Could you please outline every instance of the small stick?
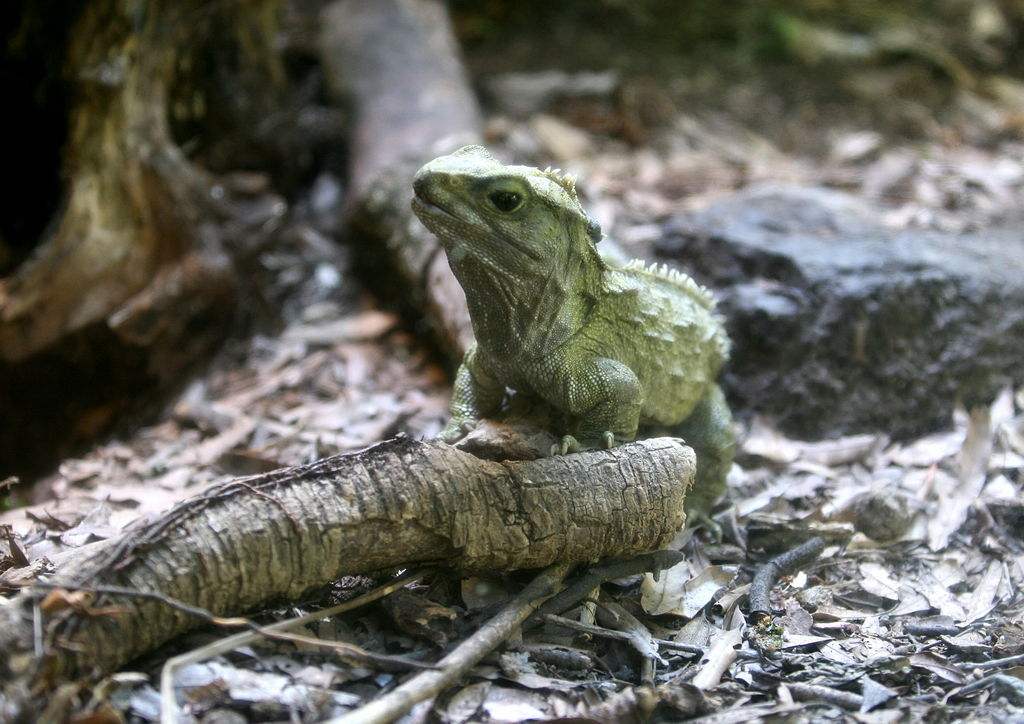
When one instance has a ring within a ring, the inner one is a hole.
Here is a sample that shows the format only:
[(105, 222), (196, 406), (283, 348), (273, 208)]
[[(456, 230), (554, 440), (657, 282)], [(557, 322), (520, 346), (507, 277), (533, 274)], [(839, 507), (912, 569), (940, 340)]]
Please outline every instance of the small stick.
[[(577, 621), (553, 614), (545, 614), (543, 617), (545, 621), (551, 624), (605, 638), (626, 642), (630, 642), (631, 638), (627, 633)], [(702, 647), (663, 639), (653, 638), (655, 643), (664, 648), (694, 655), (703, 655), (706, 650)]]
[(758, 569), (755, 574), (749, 591), (750, 615), (758, 622), (771, 615), (769, 596), (780, 576), (816, 559), (824, 549), (825, 541), (820, 537), (816, 536), (796, 547), (775, 557)]
[(981, 662), (966, 662), (959, 664), (959, 666), (974, 669), (979, 669), (984, 670), (1000, 668), (1012, 666), (1020, 664), (1024, 664), (1024, 654), (1021, 654), (1008, 657)]
[(437, 670), (421, 672), (388, 693), (341, 717), (330, 720), (326, 724), (382, 724), (394, 721), (410, 711), (416, 704), (432, 698), (464, 676), (468, 670), (501, 644), (546, 600), (556, 593), (569, 569), (570, 564), (556, 564), (546, 569), (532, 581), (495, 616), (438, 662)]
[(589, 592), (581, 603), (579, 618), (580, 622), (587, 624), (594, 624), (596, 621), (597, 603), (596, 602), (600, 595), (601, 589), (599, 585)]
[(598, 601), (598, 619), (603, 625), (611, 626), (629, 636), (630, 646), (639, 654), (641, 661), (641, 684), (653, 686), (655, 671), (655, 658), (662, 663), (666, 663), (659, 654), (657, 644), (648, 628), (622, 606), (616, 602), (606, 602)]
[(42, 617), (39, 600), (33, 602), (32, 611), (33, 609), (33, 636), (34, 652), (36, 659), (40, 659), (44, 654), (44, 648), (42, 622)]
[(642, 554), (623, 560), (612, 561), (590, 568), (586, 573), (575, 580), (563, 591), (546, 602), (527, 622), (524, 627), (526, 631), (540, 624), (545, 614), (559, 614), (567, 610), (589, 596), (592, 591), (606, 581), (652, 571), (659, 571), (673, 567), (686, 557), (680, 551), (668, 550), (661, 550)]
[(959, 633), (959, 628), (953, 624), (948, 624), (932, 622), (913, 622), (904, 624), (904, 632), (910, 635), (932, 637), (936, 637), (945, 635), (954, 636)]
[(814, 701), (819, 700), (849, 710), (858, 711), (863, 703), (863, 696), (856, 694), (842, 691), (825, 686), (790, 682), (783, 682), (792, 694), (794, 699), (801, 701)]
[(398, 656), (374, 653), (351, 643), (321, 639), (272, 631), (267, 632), (265, 627), (245, 617), (219, 617), (202, 608), (187, 604), (179, 600), (154, 591), (147, 591), (117, 586), (90, 586), (44, 582), (36, 582), (33, 586), (49, 589), (75, 590), (111, 596), (121, 596), (154, 600), (198, 618), (210, 624), (221, 627), (245, 627), (251, 630), (254, 634), (272, 639), (298, 642), (332, 649), (341, 656), (362, 664), (374, 664), (392, 668), (397, 670), (433, 668), (428, 664)]
[(626, 643), (630, 643), (630, 637), (627, 633), (577, 621), (553, 614), (543, 614), (543, 620), (547, 622), (555, 625), (600, 637), (621, 641)]
[(1016, 677), (1000, 673), (994, 673), (983, 677), (960, 688), (949, 693), (943, 700), (943, 702), (954, 696), (960, 697), (991, 686), (1009, 690), (1014, 698), (1019, 698), (1018, 692), (1020, 688), (1020, 680)]
[(252, 643), (262, 637), (273, 637), (310, 622), (334, 616), (365, 605), (382, 598), (424, 577), (428, 569), (402, 575), (367, 592), (335, 606), (262, 627), (258, 630), (244, 631), (167, 660), (161, 670), (161, 721), (172, 724), (177, 720), (177, 709), (174, 692), (174, 680), (176, 672), (181, 667), (223, 654)]
[(101, 595), (128, 597), (155, 601), (214, 625), (221, 626), (243, 626), (250, 622), (246, 619), (241, 617), (219, 617), (202, 608), (191, 605), (157, 591), (148, 591), (118, 586), (108, 585), (92, 586), (67, 582), (35, 581), (28, 587), (49, 590), (60, 590), (77, 591)]

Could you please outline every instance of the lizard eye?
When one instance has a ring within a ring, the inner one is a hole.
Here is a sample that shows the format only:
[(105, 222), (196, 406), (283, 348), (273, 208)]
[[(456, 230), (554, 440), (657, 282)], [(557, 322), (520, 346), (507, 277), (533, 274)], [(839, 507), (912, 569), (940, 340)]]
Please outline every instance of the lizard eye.
[(504, 213), (509, 213), (519, 208), (522, 204), (522, 195), (516, 192), (501, 190), (491, 192), (488, 196), (488, 199), (495, 208)]

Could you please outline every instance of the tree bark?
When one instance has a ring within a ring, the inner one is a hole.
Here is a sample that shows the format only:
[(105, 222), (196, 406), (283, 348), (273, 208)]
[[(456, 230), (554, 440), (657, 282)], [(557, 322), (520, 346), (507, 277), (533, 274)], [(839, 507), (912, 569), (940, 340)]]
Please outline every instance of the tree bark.
[[(665, 545), (684, 524), (683, 502), (695, 470), (694, 453), (677, 440), (661, 437), (608, 450), (526, 462), (489, 462), (440, 443), (425, 443), (399, 438), (362, 451), (219, 485), (101, 547), (64, 559), (49, 580), (69, 587), (117, 586), (161, 594), (219, 615), (238, 613), (277, 599), (291, 599), (342, 576), (436, 561), (468, 572), (542, 567), (555, 562), (573, 563), (645, 552)], [(42, 652), (34, 651), (33, 613), (39, 614), (38, 595), (29, 590), (0, 606), (0, 717), (13, 716), (28, 699), (30, 690), (46, 691), (62, 681), (105, 674), (199, 623), (196, 619), (157, 600), (100, 595), (90, 606), (116, 604), (123, 614), (90, 616), (70, 609), (41, 616)]]
[(167, 114), (169, 89), (187, 28), (184, 18), (191, 4), (153, 3), (141, 17), (141, 27), (135, 32), (111, 3), (93, 3), (84, 11), (72, 33), (68, 64), (76, 75), (77, 103), (71, 115), (66, 164), (69, 172), (68, 199), (53, 235), (4, 284), (0, 304), (0, 358), (12, 363), (53, 345), (62, 336), (108, 316), (131, 296), (145, 287), (163, 263), (181, 256), (191, 247), (196, 211), (208, 184), (201, 173), (187, 162), (171, 139)]

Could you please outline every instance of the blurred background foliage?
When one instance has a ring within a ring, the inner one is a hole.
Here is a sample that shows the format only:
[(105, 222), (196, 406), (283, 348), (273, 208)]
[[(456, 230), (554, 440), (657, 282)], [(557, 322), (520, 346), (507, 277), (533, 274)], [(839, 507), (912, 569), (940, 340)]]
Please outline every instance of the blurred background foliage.
[[(1013, 0), (743, 0), (722, 3), (711, 0), (599, 0), (595, 2), (548, 3), (541, 0), (489, 0), (482, 2), (455, 0), (454, 5), (460, 33), (471, 49), (531, 33), (569, 63), (609, 62), (648, 71), (655, 70), (635, 50), (646, 45), (652, 52), (646, 60), (658, 64), (673, 55), (680, 61), (708, 58), (706, 53), (716, 51), (737, 67), (764, 62), (815, 62), (863, 58), (895, 42), (895, 35), (905, 36), (905, 44), (919, 43), (961, 57), (970, 66), (990, 69), (1022, 65), (1024, 53), (1018, 41), (1024, 26), (1024, 2)], [(543, 61), (543, 56), (534, 53), (514, 59), (519, 66)]]
[(997, 122), (1004, 127), (1007, 110), (1024, 124), (1024, 0), (746, 0), (719, 2), (712, 0), (607, 0), (557, 3), (505, 0), (455, 0), (453, 5), (457, 28), (474, 75), (549, 68), (572, 70), (614, 69), (626, 74), (649, 76), (680, 101), (711, 109), (719, 106), (755, 125), (771, 125), (795, 111), (811, 122), (860, 121), (903, 136), (935, 132), (937, 126), (967, 115), (970, 127), (988, 130)]

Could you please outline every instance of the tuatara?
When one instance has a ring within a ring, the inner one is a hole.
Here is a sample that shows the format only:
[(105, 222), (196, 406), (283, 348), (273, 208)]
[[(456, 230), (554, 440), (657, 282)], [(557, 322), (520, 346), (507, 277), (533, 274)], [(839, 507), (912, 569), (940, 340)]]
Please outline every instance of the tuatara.
[(687, 499), (687, 511), (703, 519), (723, 490), (735, 447), (730, 412), (716, 379), (729, 354), (729, 343), (711, 293), (680, 272), (635, 261), (618, 267), (599, 255), (600, 227), (582, 208), (572, 177), (555, 170), (503, 165), (481, 146), (469, 146), (426, 163), (415, 175), (413, 209), (422, 222), (440, 239), (452, 270), (465, 292), (476, 342), (466, 353), (454, 384), (450, 423), (441, 436), (450, 443), (501, 407), (507, 389), (539, 398), (564, 415), (567, 428), (552, 453), (564, 454), (588, 447), (608, 447), (635, 439), (640, 424), (670, 429), (694, 448), (698, 458), (697, 482)]

